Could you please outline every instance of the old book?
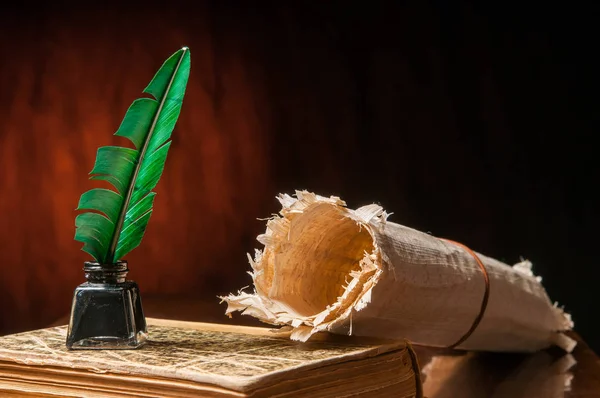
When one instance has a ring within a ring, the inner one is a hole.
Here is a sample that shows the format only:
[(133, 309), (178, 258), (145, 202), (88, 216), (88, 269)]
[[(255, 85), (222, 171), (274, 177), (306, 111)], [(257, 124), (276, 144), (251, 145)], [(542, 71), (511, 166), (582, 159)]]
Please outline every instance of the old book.
[(410, 345), (402, 341), (387, 341), (328, 335), (321, 335), (307, 343), (295, 342), (264, 328), (160, 320), (149, 318), (149, 343), (138, 350), (68, 351), (65, 345), (66, 327), (56, 327), (0, 337), (0, 397), (11, 397), (185, 397), (420, 397), (422, 387), (416, 358)]

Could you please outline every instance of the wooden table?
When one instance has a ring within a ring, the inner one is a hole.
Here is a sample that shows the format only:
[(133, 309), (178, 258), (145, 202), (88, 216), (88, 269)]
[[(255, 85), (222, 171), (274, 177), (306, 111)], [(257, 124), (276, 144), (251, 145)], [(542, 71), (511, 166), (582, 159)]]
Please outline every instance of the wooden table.
[[(485, 353), (467, 353), (459, 351), (439, 350), (423, 347), (415, 347), (424, 376), (424, 392), (427, 398), (563, 398), (585, 398), (600, 397), (600, 358), (573, 332), (572, 337), (578, 340), (578, 345), (570, 356), (557, 349), (551, 349), (532, 355)], [(144, 313), (149, 317), (189, 321), (196, 321), (253, 326), (266, 326), (252, 317), (236, 315), (232, 320), (224, 315), (225, 304), (219, 305), (217, 298), (213, 302), (179, 297), (163, 297), (143, 296)], [(53, 323), (57, 325), (66, 324), (69, 319), (67, 315)], [(565, 391), (564, 384), (570, 379), (570, 389)]]

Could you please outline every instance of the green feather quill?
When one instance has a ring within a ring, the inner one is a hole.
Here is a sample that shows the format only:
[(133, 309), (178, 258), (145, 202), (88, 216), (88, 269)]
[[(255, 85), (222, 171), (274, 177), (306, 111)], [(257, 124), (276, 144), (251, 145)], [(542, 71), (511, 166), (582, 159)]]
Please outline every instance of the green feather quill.
[(154, 98), (139, 98), (132, 103), (115, 135), (127, 138), (134, 144), (135, 149), (113, 146), (102, 147), (98, 149), (95, 165), (90, 173), (92, 179), (109, 181), (117, 191), (97, 188), (82, 193), (77, 210), (89, 210), (77, 216), (75, 221), (76, 227), (75, 240), (85, 243), (82, 250), (90, 254), (100, 264), (112, 264), (121, 259), (140, 244), (152, 212), (153, 201), (156, 194), (152, 192), (161, 177), (170, 145), (170, 138), (180, 112), (190, 71), (190, 51), (185, 46), (167, 59), (143, 92)]

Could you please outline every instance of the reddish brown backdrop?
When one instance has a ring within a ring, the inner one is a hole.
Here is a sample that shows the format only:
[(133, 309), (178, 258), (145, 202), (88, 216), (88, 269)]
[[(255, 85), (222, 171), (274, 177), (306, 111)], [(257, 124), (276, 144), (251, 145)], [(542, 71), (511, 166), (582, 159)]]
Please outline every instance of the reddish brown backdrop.
[[(259, 245), (253, 239), (265, 226), (257, 220), (279, 210), (273, 196), (298, 188), (344, 197), (353, 207), (377, 201), (394, 213), (392, 220), (463, 242), (480, 251), (513, 263), (523, 256), (531, 259), (554, 299), (567, 305), (584, 336), (593, 341), (593, 318), (585, 313), (588, 303), (598, 301), (592, 282), (598, 275), (592, 251), (594, 216), (589, 180), (596, 174), (588, 141), (592, 111), (584, 101), (587, 58), (579, 52), (587, 25), (563, 10), (520, 11), (420, 2), (359, 7), (340, 2), (305, 2), (301, 5), (204, 1), (189, 5), (146, 5), (147, 9), (107, 6), (79, 10), (54, 4), (33, 10), (7, 9), (1, 14), (0, 129), (0, 333), (41, 326), (68, 312), (72, 290), (82, 279), (81, 265), (87, 258), (73, 239), (75, 208), (81, 193), (97, 184), (87, 180), (98, 146), (128, 143), (113, 135), (130, 103), (137, 97), (165, 58), (184, 44), (192, 51), (192, 71), (184, 103), (146, 237), (128, 258), (134, 278), (146, 294), (190, 295), (209, 300), (248, 284), (246, 254)], [(560, 15), (562, 23), (577, 22), (578, 30), (562, 30), (554, 23)]]

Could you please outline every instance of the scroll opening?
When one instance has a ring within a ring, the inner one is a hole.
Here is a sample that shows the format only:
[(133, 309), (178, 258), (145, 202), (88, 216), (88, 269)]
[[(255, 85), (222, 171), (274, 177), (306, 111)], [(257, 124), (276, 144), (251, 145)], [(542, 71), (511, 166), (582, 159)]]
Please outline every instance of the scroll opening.
[(262, 263), (264, 267), (263, 278), (257, 278), (257, 283), (265, 285), (261, 290), (267, 291), (270, 299), (287, 308), (294, 317), (313, 318), (327, 310), (341, 300), (349, 285), (364, 268), (365, 257), (369, 257), (375, 250), (373, 238), (368, 229), (342, 213), (338, 207), (327, 203), (322, 203), (307, 208), (303, 213), (294, 215), (288, 224), (287, 235), (273, 247), (267, 247), (262, 257)]

